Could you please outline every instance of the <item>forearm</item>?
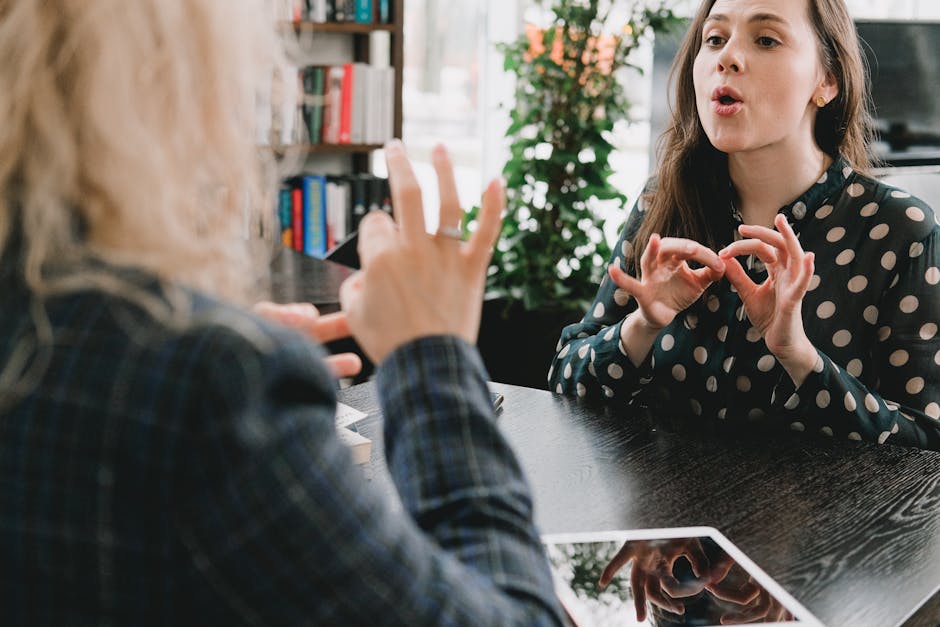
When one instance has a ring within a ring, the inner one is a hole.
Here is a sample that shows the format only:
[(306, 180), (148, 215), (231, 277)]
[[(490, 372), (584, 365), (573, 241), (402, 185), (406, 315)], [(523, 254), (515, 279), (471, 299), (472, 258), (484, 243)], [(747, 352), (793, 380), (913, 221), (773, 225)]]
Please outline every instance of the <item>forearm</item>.
[(533, 519), (531, 494), (515, 456), (498, 428), (488, 392), (483, 365), (474, 348), (453, 337), (425, 338), (398, 349), (379, 368), (376, 380), (385, 419), (385, 444), (389, 468), (404, 506), (414, 520), (440, 547), (496, 585), (536, 616), (551, 617), (556, 609), (547, 563)]

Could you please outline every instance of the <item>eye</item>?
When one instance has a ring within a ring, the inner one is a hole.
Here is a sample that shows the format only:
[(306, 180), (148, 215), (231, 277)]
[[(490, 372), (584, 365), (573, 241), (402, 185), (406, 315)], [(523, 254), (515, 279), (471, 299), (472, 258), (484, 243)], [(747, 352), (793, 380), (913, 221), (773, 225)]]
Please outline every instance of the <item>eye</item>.
[(718, 35), (710, 35), (703, 40), (705, 45), (713, 48), (718, 47), (724, 43), (725, 39)]
[(772, 37), (768, 36), (761, 36), (757, 38), (757, 42), (759, 46), (767, 48), (774, 48), (780, 45), (780, 42)]

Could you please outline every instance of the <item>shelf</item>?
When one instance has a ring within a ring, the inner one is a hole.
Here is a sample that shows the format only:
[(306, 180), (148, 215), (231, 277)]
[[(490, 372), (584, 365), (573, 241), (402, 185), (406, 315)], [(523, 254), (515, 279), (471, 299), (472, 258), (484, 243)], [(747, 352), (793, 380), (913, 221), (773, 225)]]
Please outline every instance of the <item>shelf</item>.
[(351, 153), (366, 153), (381, 149), (383, 148), (383, 144), (318, 144), (314, 145), (297, 145), (289, 147), (288, 150), (295, 150), (309, 154), (327, 154), (340, 153), (344, 154)]
[(299, 32), (333, 33), (350, 34), (367, 34), (380, 31), (391, 32), (396, 32), (396, 24), (372, 23), (340, 22), (320, 23), (305, 21), (299, 22), (287, 22), (282, 24), (282, 28)]

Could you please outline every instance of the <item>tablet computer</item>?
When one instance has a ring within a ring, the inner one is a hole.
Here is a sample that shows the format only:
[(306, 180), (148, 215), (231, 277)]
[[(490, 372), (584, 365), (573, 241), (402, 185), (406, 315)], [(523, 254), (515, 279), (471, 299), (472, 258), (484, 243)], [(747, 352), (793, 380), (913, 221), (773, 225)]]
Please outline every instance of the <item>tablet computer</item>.
[(572, 624), (581, 627), (601, 627), (611, 625), (649, 625), (657, 627), (685, 625), (708, 626), (740, 624), (789, 627), (821, 627), (822, 623), (817, 619), (716, 529), (709, 527), (686, 527), (546, 535), (542, 537), (550, 562), (557, 594)]

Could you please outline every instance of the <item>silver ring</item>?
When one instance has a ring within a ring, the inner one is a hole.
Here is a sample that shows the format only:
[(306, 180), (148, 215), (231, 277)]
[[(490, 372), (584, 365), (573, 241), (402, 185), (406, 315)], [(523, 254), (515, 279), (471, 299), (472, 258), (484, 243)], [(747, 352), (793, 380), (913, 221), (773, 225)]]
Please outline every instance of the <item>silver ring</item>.
[(439, 227), (435, 235), (437, 236), (441, 236), (457, 240), (463, 240), (463, 233), (460, 227)]

